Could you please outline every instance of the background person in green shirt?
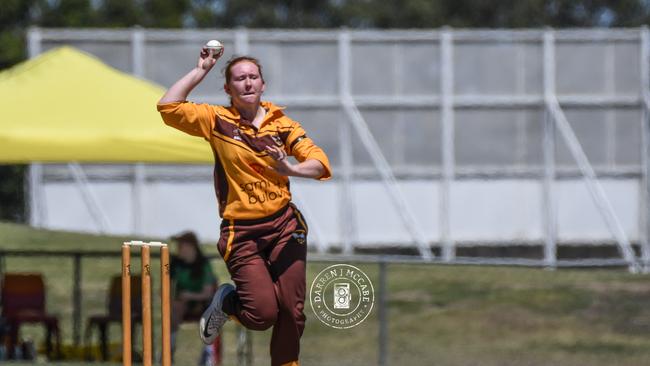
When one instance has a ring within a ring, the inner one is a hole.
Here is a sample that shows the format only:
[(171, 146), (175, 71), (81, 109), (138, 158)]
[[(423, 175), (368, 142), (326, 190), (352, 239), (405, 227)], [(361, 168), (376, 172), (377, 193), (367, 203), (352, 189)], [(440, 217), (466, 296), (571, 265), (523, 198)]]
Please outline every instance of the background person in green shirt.
[(177, 331), (184, 319), (198, 319), (209, 304), (218, 285), (218, 281), (207, 258), (202, 253), (197, 236), (190, 230), (171, 237), (177, 244), (177, 252), (171, 259), (171, 276), (173, 292), (172, 305), (172, 332), (171, 336), (172, 350), (175, 349)]

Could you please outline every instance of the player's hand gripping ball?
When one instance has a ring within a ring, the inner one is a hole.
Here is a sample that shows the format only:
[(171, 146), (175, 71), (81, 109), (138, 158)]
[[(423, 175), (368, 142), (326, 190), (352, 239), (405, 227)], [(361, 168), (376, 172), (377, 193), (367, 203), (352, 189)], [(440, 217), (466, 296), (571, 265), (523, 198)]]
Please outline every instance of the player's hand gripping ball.
[(217, 40), (210, 40), (205, 46), (205, 47), (208, 51), (211, 57), (217, 59), (223, 54), (224, 50), (224, 48), (222, 44)]
[(215, 40), (211, 40), (202, 47), (200, 56), (198, 62), (198, 67), (206, 71), (208, 71), (215, 65), (217, 61), (223, 53), (224, 49), (223, 45), (219, 41)]

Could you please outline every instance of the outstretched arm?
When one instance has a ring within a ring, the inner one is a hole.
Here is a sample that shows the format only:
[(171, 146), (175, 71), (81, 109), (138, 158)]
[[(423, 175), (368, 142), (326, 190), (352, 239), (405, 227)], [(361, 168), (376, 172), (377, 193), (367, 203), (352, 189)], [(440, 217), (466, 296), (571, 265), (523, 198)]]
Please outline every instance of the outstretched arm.
[(216, 63), (221, 54), (216, 54), (212, 57), (205, 46), (201, 51), (198, 61), (197, 66), (171, 86), (159, 101), (158, 103), (162, 104), (185, 101), (190, 93), (205, 77)]

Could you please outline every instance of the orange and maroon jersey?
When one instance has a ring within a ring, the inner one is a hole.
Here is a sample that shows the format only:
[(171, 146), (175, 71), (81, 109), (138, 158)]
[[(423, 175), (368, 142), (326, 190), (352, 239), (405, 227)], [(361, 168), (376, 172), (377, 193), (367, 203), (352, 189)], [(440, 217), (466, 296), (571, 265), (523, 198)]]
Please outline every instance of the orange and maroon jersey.
[(241, 118), (236, 108), (187, 102), (175, 102), (173, 103), (159, 104), (157, 108), (166, 124), (189, 134), (206, 139), (211, 145), (215, 159), (214, 180), (220, 215), (223, 219), (255, 219), (269, 216), (287, 205), (291, 199), (288, 177), (275, 173), (271, 168), (276, 162), (265, 150), (266, 146), (278, 146), (301, 162), (311, 158), (321, 162), (325, 169), (325, 174), (318, 179), (324, 180), (331, 177), (331, 170), (327, 156), (306, 134), (300, 124), (286, 116), (281, 108), (269, 102), (261, 102), (262, 107), (268, 112), (258, 130), (250, 122)]

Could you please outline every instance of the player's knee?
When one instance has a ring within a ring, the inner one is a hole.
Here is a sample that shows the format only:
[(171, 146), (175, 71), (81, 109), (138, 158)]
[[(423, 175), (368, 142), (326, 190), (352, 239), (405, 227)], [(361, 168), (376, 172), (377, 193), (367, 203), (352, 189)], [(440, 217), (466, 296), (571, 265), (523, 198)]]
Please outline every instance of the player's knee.
[(253, 330), (267, 330), (275, 324), (278, 316), (278, 308), (275, 301), (269, 301), (263, 302), (259, 301), (254, 304), (250, 304), (247, 307), (247, 317), (249, 321), (247, 327)]
[(255, 320), (250, 328), (254, 330), (258, 330), (263, 331), (268, 329), (272, 327), (276, 323), (277, 319), (277, 309), (269, 307), (270, 308), (258, 312), (255, 317)]
[(304, 316), (304, 301), (284, 300), (280, 300), (279, 304), (279, 308), (280, 312), (291, 314), (294, 318), (298, 318)]

